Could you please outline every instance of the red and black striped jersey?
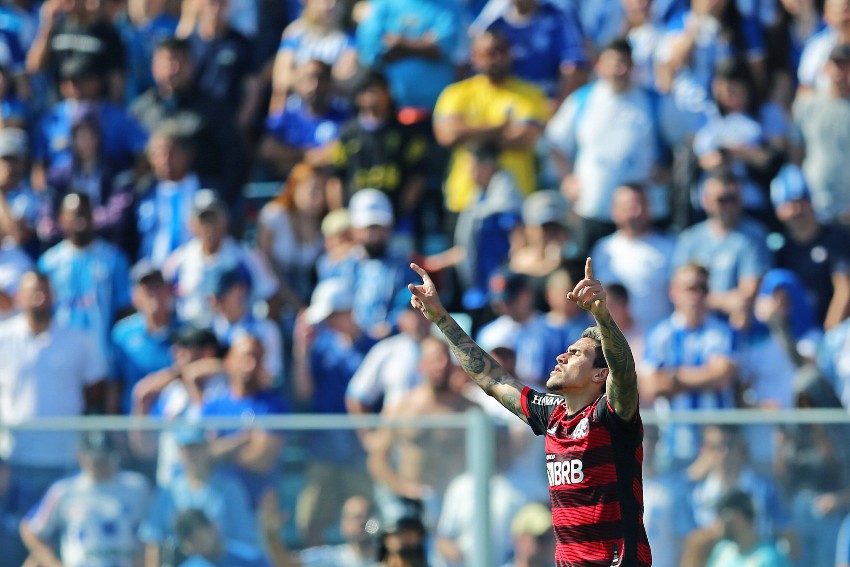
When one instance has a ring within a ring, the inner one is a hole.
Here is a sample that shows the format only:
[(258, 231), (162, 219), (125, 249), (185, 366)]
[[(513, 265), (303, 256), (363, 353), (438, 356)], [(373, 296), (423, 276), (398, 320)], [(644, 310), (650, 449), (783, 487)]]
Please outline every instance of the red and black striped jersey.
[(643, 427), (639, 413), (629, 422), (618, 417), (604, 395), (574, 415), (567, 415), (563, 396), (538, 392), (525, 387), (521, 397), (523, 411), (536, 435), (545, 435), (546, 463), (556, 544), (556, 567), (649, 567), (653, 561), (643, 521), (642, 441)]

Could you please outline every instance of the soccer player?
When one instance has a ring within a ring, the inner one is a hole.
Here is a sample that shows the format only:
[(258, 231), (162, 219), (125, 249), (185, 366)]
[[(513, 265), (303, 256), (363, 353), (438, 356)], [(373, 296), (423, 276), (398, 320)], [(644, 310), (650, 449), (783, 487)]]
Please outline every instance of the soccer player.
[(597, 325), (584, 330), (580, 338), (559, 355), (546, 383), (549, 394), (532, 390), (509, 374), (465, 333), (442, 305), (433, 282), (427, 272), (416, 264), (410, 266), (423, 280), (421, 285), (409, 284), (411, 303), (440, 328), (464, 370), (486, 392), (528, 424), (537, 435), (545, 435), (546, 464), (556, 543), (555, 559), (557, 567), (601, 565), (614, 565), (648, 567), (651, 563), (651, 554), (642, 518), (643, 501), (642, 478), (642, 422), (639, 414), (635, 364), (629, 345), (607, 309), (605, 289), (592, 275), (592, 260), (587, 258), (584, 277), (566, 297), (594, 316)]

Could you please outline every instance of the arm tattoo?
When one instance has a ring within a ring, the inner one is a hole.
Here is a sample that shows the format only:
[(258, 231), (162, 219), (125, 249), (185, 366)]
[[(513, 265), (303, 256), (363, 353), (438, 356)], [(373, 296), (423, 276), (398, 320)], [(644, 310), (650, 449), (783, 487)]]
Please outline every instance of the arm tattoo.
[(620, 416), (625, 419), (629, 419), (633, 416), (638, 404), (638, 397), (636, 367), (633, 355), (625, 337), (610, 315), (596, 322), (602, 336), (602, 349), (609, 368), (609, 376), (606, 388), (610, 402)]
[(509, 410), (523, 419), (526, 419), (521, 407), (521, 395), (524, 385), (514, 378), (495, 360), (463, 331), (454, 319), (447, 315), (443, 315), (436, 323), (443, 333), (452, 351), (455, 355), (464, 371), (469, 375), (471, 379), (489, 395), (496, 399)]

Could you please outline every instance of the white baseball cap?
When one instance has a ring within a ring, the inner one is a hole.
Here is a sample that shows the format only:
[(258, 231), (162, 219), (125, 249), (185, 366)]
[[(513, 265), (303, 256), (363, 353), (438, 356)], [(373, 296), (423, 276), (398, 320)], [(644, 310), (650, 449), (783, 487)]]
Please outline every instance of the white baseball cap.
[(392, 227), (394, 223), (394, 215), (391, 202), (385, 193), (379, 190), (371, 188), (357, 190), (351, 198), (348, 208), (352, 226), (356, 228), (363, 228), (376, 225), (387, 227)]
[(315, 289), (311, 297), (310, 305), (305, 312), (305, 320), (312, 325), (319, 324), (335, 312), (350, 311), (352, 306), (352, 290), (344, 278), (330, 278), (320, 282)]

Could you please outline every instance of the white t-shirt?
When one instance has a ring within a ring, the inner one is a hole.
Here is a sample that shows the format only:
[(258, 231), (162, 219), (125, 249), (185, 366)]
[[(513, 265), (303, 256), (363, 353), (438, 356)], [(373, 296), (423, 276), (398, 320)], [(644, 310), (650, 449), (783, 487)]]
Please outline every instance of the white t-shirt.
[(140, 551), (140, 544), (136, 536), (137, 527), (144, 518), (150, 497), (150, 489), (147, 481), (140, 473), (121, 471), (109, 480), (97, 483), (82, 474), (60, 480), (53, 484), (28, 518), (29, 526), (38, 537), (49, 540), (58, 537), (60, 542), (60, 558), (65, 567), (132, 567)]
[(312, 267), (324, 249), (323, 241), (320, 236), (311, 242), (305, 243), (299, 242), (296, 236), (289, 213), (277, 203), (271, 202), (260, 211), (259, 224), (273, 235), (271, 255), (273, 259), (278, 265), (286, 267)]
[(799, 85), (811, 88), (821, 94), (828, 92), (830, 87), (830, 80), (823, 69), (829, 59), (829, 55), (832, 49), (838, 42), (838, 37), (836, 31), (830, 28), (826, 28), (817, 33), (807, 40), (803, 49), (797, 71)]
[(383, 398), (384, 407), (400, 402), (408, 392), (422, 381), (418, 368), (420, 356), (420, 344), (408, 335), (402, 333), (382, 340), (371, 348), (348, 384), (346, 396), (363, 404), (375, 405)]
[(629, 310), (639, 328), (646, 330), (672, 312), (672, 306), (668, 297), (668, 291), (671, 274), (671, 261), (675, 243), (674, 239), (658, 233), (652, 233), (636, 238), (629, 238), (617, 232), (598, 241), (591, 254), (594, 266), (594, 275), (604, 284), (619, 283), (626, 287), (630, 297)]
[(545, 132), (546, 141), (557, 151), (574, 160), (574, 173), (580, 184), (580, 196), (574, 210), (580, 217), (609, 221), (614, 190), (624, 182), (648, 182), (657, 156), (657, 137), (653, 106), (649, 94), (635, 87), (625, 93), (616, 93), (608, 84), (598, 81), (587, 88), (591, 89), (583, 103), (579, 102), (582, 95), (573, 94), (564, 102), (549, 123)]
[[(104, 353), (99, 352), (92, 337), (83, 331), (65, 328), (52, 324), (48, 330), (38, 335), (32, 333), (25, 317), (21, 314), (0, 323), (0, 421), (9, 424), (16, 424), (32, 418), (45, 417), (79, 416), (85, 409), (84, 388), (106, 377), (107, 371)], [(76, 461), (76, 432), (51, 432), (19, 431), (3, 433), (0, 437), (0, 455), (19, 465), (54, 467), (72, 466)]]

